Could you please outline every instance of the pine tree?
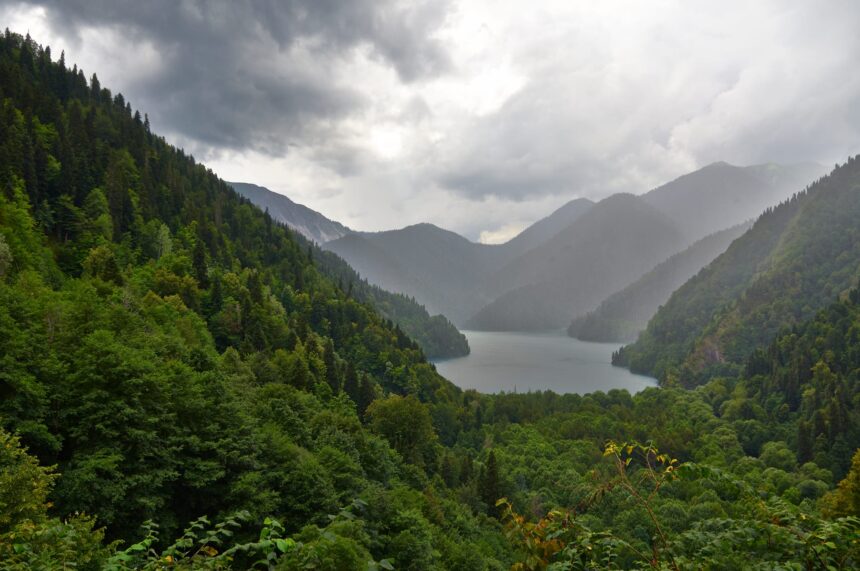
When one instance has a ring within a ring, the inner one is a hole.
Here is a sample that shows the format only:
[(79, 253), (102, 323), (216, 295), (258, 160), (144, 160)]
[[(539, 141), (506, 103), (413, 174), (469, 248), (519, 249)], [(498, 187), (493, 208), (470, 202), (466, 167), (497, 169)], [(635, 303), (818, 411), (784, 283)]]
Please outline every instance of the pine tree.
[(857, 449), (853, 456), (851, 466), (849, 471), (845, 478), (839, 483), (836, 489), (828, 493), (822, 500), (823, 510), (829, 517), (860, 516), (860, 449)]
[(206, 259), (206, 254), (205, 247), (202, 240), (198, 239), (194, 246), (192, 254), (192, 264), (194, 269), (195, 277), (199, 285), (203, 289), (209, 289), (209, 284), (208, 269)]
[(343, 390), (354, 402), (358, 403), (359, 397), (359, 384), (357, 374), (353, 364), (350, 360), (347, 365), (344, 379)]
[(376, 391), (372, 380), (366, 375), (361, 375), (359, 382), (359, 391), (357, 403), (359, 415), (364, 419), (364, 416), (367, 409), (376, 397)]
[(341, 390), (340, 381), (338, 374), (335, 352), (332, 340), (330, 338), (326, 340), (323, 349), (323, 359), (326, 369), (326, 380), (331, 388), (333, 393), (337, 393)]
[(802, 419), (798, 424), (797, 449), (797, 458), (799, 463), (802, 464), (812, 460), (814, 453), (814, 441), (811, 433), (812, 429), (810, 423)]
[(498, 468), (494, 451), (491, 450), (484, 468), (481, 475), (479, 492), (482, 501), (487, 505), (488, 513), (494, 517), (498, 517), (498, 511), (496, 506), (496, 502), (501, 496), (499, 482)]

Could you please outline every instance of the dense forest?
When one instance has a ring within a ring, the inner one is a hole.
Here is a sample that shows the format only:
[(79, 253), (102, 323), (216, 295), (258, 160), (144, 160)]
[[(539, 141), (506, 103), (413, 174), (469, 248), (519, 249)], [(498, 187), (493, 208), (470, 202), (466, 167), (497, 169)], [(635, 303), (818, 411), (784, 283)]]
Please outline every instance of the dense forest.
[(295, 239), (310, 251), (318, 269), (338, 284), (339, 288), (359, 301), (373, 306), (376, 311), (389, 320), (415, 341), (429, 359), (450, 358), (468, 355), (470, 351), (467, 339), (443, 314), (432, 315), (413, 298), (400, 293), (394, 293), (370, 283), (336, 255), (320, 247), (325, 237), (345, 235), (351, 230), (302, 205), (294, 203), (286, 197), (259, 186), (245, 183), (229, 183), (238, 193), (266, 212), (296, 231)]
[(802, 323), (857, 283), (860, 264), (860, 229), (856, 223), (860, 212), (860, 160), (852, 158), (802, 192), (764, 213), (753, 226), (710, 265), (679, 289), (650, 321), (647, 328), (635, 343), (622, 349), (615, 360), (617, 364), (629, 365), (635, 371), (646, 372), (662, 380), (692, 386), (705, 382), (715, 374), (736, 374), (753, 351), (767, 344), (783, 329)]
[(860, 296), (848, 295), (752, 353), (733, 376), (713, 377), (694, 391), (674, 386), (578, 396), (547, 393), (484, 395), (459, 389), (438, 375), (414, 340), (351, 288), (328, 259), (240, 197), (213, 173), (150, 131), (148, 121), (126, 101), (32, 41), (7, 31), (0, 42), (0, 567), (6, 569), (196, 569), (441, 570), (853, 568), (860, 564), (860, 454), (857, 449)]

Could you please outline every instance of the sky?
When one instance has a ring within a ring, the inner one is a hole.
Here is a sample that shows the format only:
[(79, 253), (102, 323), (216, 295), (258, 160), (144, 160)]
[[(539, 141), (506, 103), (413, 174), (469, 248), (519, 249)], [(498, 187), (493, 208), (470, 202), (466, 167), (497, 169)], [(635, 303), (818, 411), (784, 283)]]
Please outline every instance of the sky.
[(501, 242), (573, 198), (600, 199), (617, 192), (640, 193), (719, 159), (741, 165), (769, 162), (841, 162), (860, 151), (860, 1), (707, 1), (303, 0), (235, 1), (137, 0), (0, 0), (0, 25), (31, 36), (86, 71), (149, 117), (153, 130), (192, 154), (224, 179), (262, 184), (358, 230), (385, 230), (427, 221), (484, 242)]

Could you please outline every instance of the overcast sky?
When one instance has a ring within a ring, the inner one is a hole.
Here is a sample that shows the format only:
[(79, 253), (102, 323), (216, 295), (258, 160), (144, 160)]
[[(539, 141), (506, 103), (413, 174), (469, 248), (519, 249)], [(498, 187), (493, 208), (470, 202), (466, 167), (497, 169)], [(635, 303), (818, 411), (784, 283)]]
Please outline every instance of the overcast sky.
[(428, 221), (483, 241), (501, 241), (574, 197), (601, 198), (618, 191), (641, 192), (719, 159), (734, 163), (818, 161), (830, 165), (860, 151), (860, 1), (669, 1), (337, 0), (274, 0), (257, 2), (69, 0), (23, 2), (0, 0), (0, 25), (33, 37), (98, 79), (148, 115), (154, 130), (192, 153), (226, 180), (253, 182), (282, 193), (358, 230), (380, 230)]

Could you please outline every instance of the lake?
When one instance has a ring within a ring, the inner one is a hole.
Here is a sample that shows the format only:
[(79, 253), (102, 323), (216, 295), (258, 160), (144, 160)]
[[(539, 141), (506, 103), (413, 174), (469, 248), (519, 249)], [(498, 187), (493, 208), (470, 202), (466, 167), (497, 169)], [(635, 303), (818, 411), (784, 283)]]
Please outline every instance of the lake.
[(585, 342), (570, 338), (562, 333), (520, 333), (463, 331), (469, 342), (472, 354), (461, 358), (442, 360), (435, 362), (438, 372), (462, 388), (487, 393), (551, 390), (557, 393), (574, 393), (583, 394), (598, 391), (607, 392), (612, 389), (626, 389), (632, 393), (657, 384), (653, 378), (630, 373), (627, 369), (611, 366), (611, 355), (622, 345)]

